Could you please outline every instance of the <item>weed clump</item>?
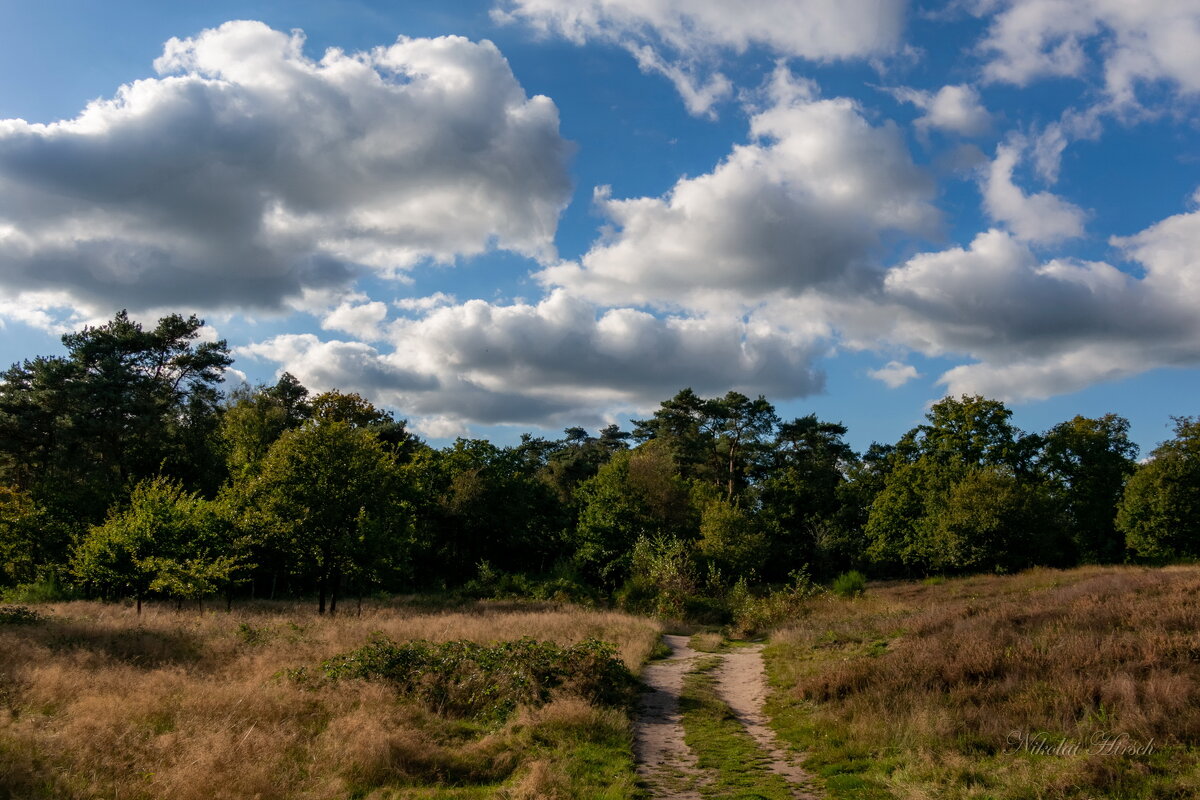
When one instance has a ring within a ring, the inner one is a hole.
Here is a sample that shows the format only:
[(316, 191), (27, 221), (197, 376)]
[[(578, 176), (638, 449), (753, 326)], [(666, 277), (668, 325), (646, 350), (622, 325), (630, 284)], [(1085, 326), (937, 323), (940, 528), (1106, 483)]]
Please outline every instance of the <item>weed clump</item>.
[(519, 706), (539, 707), (549, 702), (555, 694), (575, 695), (595, 704), (614, 707), (627, 705), (634, 697), (637, 684), (633, 675), (618, 657), (614, 646), (592, 638), (566, 647), (528, 637), (486, 645), (464, 640), (435, 643), (424, 641), (397, 642), (377, 634), (362, 647), (327, 660), (321, 666), (327, 678), (382, 680), (406, 698), (420, 700), (439, 713), (453, 716), (503, 721)]
[(856, 570), (852, 570), (838, 576), (833, 582), (832, 591), (840, 597), (848, 598), (862, 596), (866, 590), (866, 578), (862, 573)]

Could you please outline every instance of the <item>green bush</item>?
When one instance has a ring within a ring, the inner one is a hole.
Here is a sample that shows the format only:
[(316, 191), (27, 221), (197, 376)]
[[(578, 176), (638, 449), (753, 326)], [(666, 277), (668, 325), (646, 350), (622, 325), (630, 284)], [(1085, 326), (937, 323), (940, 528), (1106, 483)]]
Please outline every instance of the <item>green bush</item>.
[(55, 575), (52, 574), (45, 579), (29, 583), (23, 583), (4, 591), (0, 596), (5, 602), (23, 604), (31, 604), (61, 602), (77, 599), (77, 594), (61, 584)]
[(866, 578), (862, 573), (856, 570), (852, 570), (838, 576), (833, 582), (832, 589), (836, 595), (847, 598), (860, 596), (864, 594), (866, 589)]
[(787, 621), (804, 613), (809, 600), (824, 591), (812, 581), (804, 568), (791, 573), (791, 583), (786, 587), (760, 595), (750, 590), (745, 578), (741, 578), (729, 591), (727, 599), (733, 620), (730, 626), (730, 634), (735, 637), (744, 637), (766, 633)]
[(555, 692), (578, 695), (592, 703), (619, 707), (631, 703), (638, 685), (634, 677), (616, 655), (615, 646), (592, 638), (566, 648), (528, 638), (485, 645), (463, 640), (435, 643), (422, 640), (398, 643), (377, 634), (361, 648), (326, 660), (321, 667), (332, 680), (352, 678), (386, 681), (403, 696), (421, 700), (440, 713), (463, 717), (503, 720), (519, 706), (536, 707), (547, 703)]

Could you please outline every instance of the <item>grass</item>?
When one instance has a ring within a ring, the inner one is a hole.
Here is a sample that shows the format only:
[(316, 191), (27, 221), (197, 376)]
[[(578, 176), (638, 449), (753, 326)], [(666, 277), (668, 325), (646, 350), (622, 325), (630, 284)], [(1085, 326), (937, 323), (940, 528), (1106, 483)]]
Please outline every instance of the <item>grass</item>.
[(872, 585), (868, 595), (851, 600), (830, 595), (813, 601), (805, 614), (775, 634), (764, 655), (776, 691), (767, 710), (780, 736), (808, 753), (806, 766), (825, 782), (829, 798), (851, 800), (939, 798), (946, 800), (1163, 800), (1200, 797), (1200, 569), (1191, 566), (1160, 569), (1087, 567), (1069, 571), (1035, 570), (1009, 577), (983, 576), (934, 582)]
[(766, 756), (742, 726), (726, 703), (719, 697), (713, 672), (720, 663), (720, 658), (699, 659), (696, 666), (685, 678), (680, 703), (686, 742), (696, 754), (698, 765), (702, 770), (712, 770), (713, 781), (701, 786), (701, 793), (707, 797), (740, 798), (759, 800), (790, 800), (793, 796), (785, 780), (769, 770)]
[(174, 800), (371, 798), (602, 798), (612, 800), (637, 797), (628, 717), (624, 709), (594, 705), (576, 694), (556, 690), (540, 707), (523, 706), (501, 718), (454, 715), (398, 694), (386, 681), (320, 678), (321, 662), (361, 647), (374, 632), (395, 641), (514, 641), (526, 636), (567, 648), (591, 637), (610, 642), (625, 665), (636, 672), (661, 635), (657, 623), (623, 614), (552, 605), (480, 603), (458, 611), (426, 610), (407, 605), (369, 604), (361, 616), (316, 617), (308, 607), (261, 603), (227, 613), (148, 607), (140, 617), (124, 606), (77, 602), (37, 606), (40, 619), (28, 624), (0, 624), (0, 798), (170, 798)]

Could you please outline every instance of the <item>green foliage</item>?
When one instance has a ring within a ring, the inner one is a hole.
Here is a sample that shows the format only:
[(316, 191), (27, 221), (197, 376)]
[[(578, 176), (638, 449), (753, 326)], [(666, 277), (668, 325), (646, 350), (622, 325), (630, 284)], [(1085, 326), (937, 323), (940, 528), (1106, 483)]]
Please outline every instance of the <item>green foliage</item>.
[(680, 539), (657, 537), (653, 539), (642, 537), (634, 545), (632, 553), (631, 578), (623, 599), (628, 609), (651, 613), (663, 618), (680, 619), (685, 616), (688, 601), (698, 590), (697, 572), (691, 548)]
[(583, 574), (610, 588), (620, 585), (630, 574), (633, 545), (640, 538), (690, 538), (694, 536), (695, 516), (687, 486), (676, 472), (670, 453), (661, 442), (654, 441), (643, 445), (633, 451), (618, 453), (594, 477), (580, 485), (577, 494), (580, 510), (574, 541), (575, 560)]
[(756, 521), (750, 513), (719, 496), (701, 502), (700, 538), (697, 544), (698, 552), (716, 569), (726, 574), (742, 575), (759, 570), (766, 559), (768, 548), (766, 537), (757, 528)]
[(415, 641), (398, 643), (377, 634), (361, 648), (327, 660), (321, 665), (325, 675), (335, 680), (352, 678), (385, 681), (404, 697), (421, 700), (440, 713), (457, 716), (504, 720), (519, 706), (535, 707), (546, 704), (555, 693), (573, 694), (600, 705), (627, 706), (636, 692), (637, 681), (617, 656), (614, 646), (591, 638), (567, 647), (528, 638), (485, 645), (463, 640), (438, 643)]
[(766, 633), (804, 614), (810, 601), (822, 594), (824, 590), (812, 581), (806, 568), (800, 568), (792, 573), (789, 584), (781, 588), (760, 593), (754, 591), (744, 577), (738, 580), (730, 590), (727, 597), (732, 616), (729, 633), (736, 638), (743, 638)]
[(927, 416), (930, 422), (907, 433), (889, 456), (891, 463), (872, 502), (864, 530), (867, 557), (875, 569), (887, 573), (1007, 571), (1038, 563), (1059, 564), (1063, 559), (1062, 531), (1048, 493), (1032, 462), (1041, 438), (1024, 436), (1007, 422), (1012, 413), (997, 401), (965, 396), (959, 400), (948, 398), (934, 405)]
[(178, 482), (162, 477), (140, 482), (131, 493), (128, 507), (114, 511), (102, 525), (94, 526), (80, 542), (72, 557), (71, 571), (82, 585), (108, 596), (134, 596), (139, 603), (148, 593), (155, 592), (181, 599), (202, 598), (230, 582), (243, 564), (243, 553), (230, 538), (214, 504), (184, 490)]
[(203, 320), (174, 314), (161, 318), (154, 329), (145, 329), (122, 311), (107, 324), (63, 336), (67, 356), (36, 359), (12, 366), (0, 379), (0, 483), (11, 483), (31, 493), (36, 501), (61, 520), (98, 521), (130, 483), (164, 473), (193, 484), (215, 489), (222, 467), (212, 446), (219, 393), (216, 388), (231, 361), (225, 341), (199, 342)]
[(404, 543), (409, 539), (403, 494), (394, 458), (371, 431), (344, 421), (313, 421), (285, 433), (270, 447), (259, 474), (244, 490), (258, 518), (268, 526), (275, 543), (314, 578), (319, 590), (319, 611), (324, 613), (327, 595), (333, 612), (344, 580), (368, 581), (406, 555)]
[(834, 581), (832, 587), (833, 593), (841, 597), (848, 598), (862, 596), (866, 590), (866, 577), (860, 572), (854, 570), (840, 574)]
[(1162, 561), (1180, 558), (1200, 558), (1200, 419), (1183, 417), (1175, 420), (1175, 437), (1163, 443), (1153, 451), (1151, 459), (1139, 467), (1127, 484), (1117, 515), (1117, 529), (1123, 533), (1130, 552), (1140, 559)]
[(1129, 421), (1113, 413), (1096, 419), (1078, 416), (1053, 428), (1046, 434), (1041, 457), (1041, 466), (1047, 473), (1055, 500), (1064, 508), (1064, 519), (1078, 559), (1087, 562), (1118, 562), (1124, 560), (1125, 550), (1124, 536), (1115, 528), (1116, 508), (1122, 497), (1125, 484), (1136, 468), (1137, 446), (1128, 440)]
[(63, 562), (69, 542), (69, 529), (49, 514), (35, 501), (30, 493), (15, 487), (0, 486), (0, 585), (26, 585), (55, 580), (58, 565)]

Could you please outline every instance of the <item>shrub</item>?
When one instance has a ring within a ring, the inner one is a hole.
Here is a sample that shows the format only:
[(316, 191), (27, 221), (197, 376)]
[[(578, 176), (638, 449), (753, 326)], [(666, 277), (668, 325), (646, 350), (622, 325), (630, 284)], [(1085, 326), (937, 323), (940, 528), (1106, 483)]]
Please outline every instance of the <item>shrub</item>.
[(324, 661), (322, 668), (331, 679), (353, 678), (385, 681), (401, 695), (423, 701), (439, 712), (456, 716), (503, 720), (519, 706), (538, 707), (547, 703), (556, 692), (582, 697), (591, 703), (616, 707), (630, 703), (637, 685), (632, 674), (616, 654), (615, 646), (592, 638), (566, 648), (528, 638), (485, 645), (463, 640), (435, 644), (422, 640), (398, 643), (376, 634), (361, 648)]
[(809, 600), (824, 591), (812, 582), (805, 568), (791, 573), (791, 583), (783, 589), (772, 591), (764, 595), (756, 595), (749, 588), (744, 578), (740, 578), (728, 594), (728, 601), (733, 619), (730, 629), (731, 636), (742, 637), (765, 633), (802, 614)]
[(0, 625), (16, 625), (33, 624), (43, 620), (43, 616), (25, 606), (0, 606)]
[(832, 588), (833, 592), (841, 597), (856, 597), (864, 594), (866, 587), (866, 578), (861, 572), (854, 570), (838, 575), (833, 583)]

